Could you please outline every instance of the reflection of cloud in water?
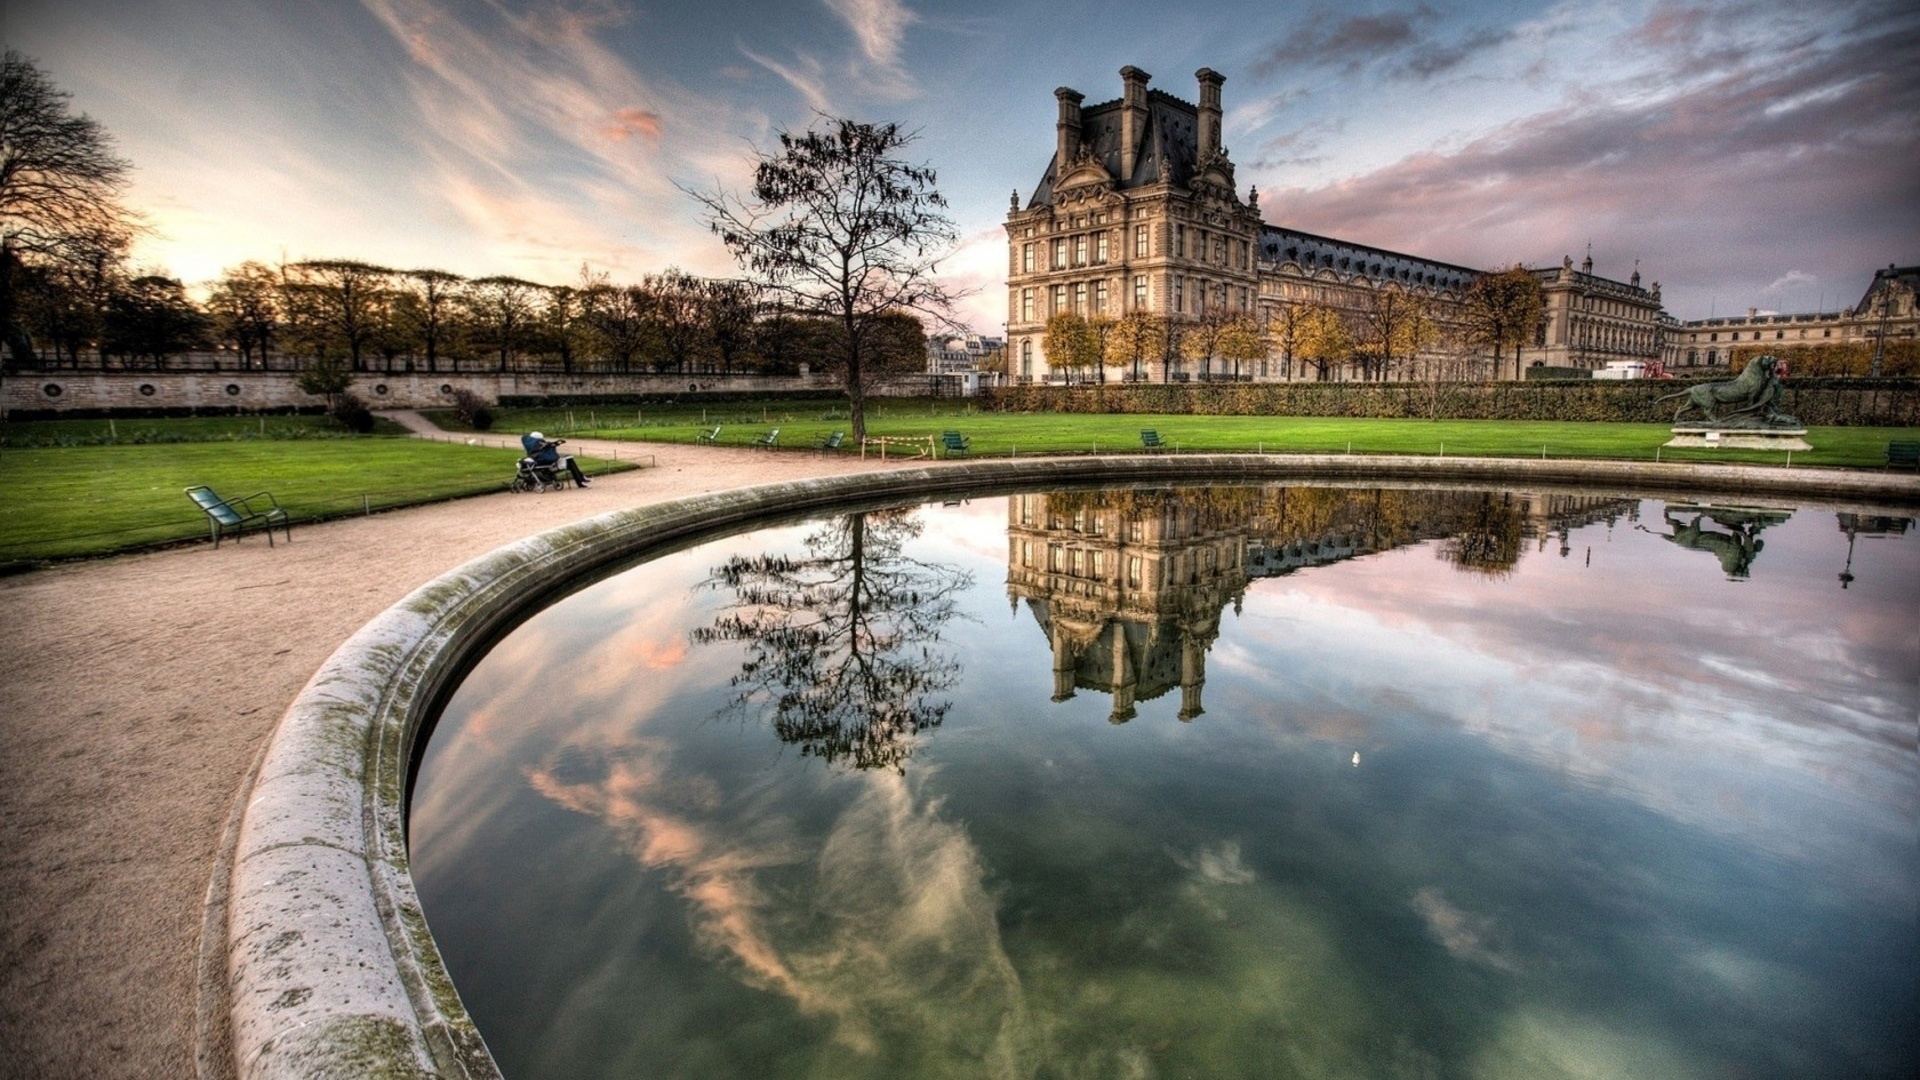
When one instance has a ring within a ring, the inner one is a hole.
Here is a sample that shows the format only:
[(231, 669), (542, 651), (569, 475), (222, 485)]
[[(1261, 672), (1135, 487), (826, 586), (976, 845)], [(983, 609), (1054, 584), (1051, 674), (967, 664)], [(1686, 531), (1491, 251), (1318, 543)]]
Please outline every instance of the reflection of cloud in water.
[[(1822, 575), (1795, 574), (1786, 542), (1774, 573), (1739, 585), (1737, 598), (1716, 574), (1703, 577), (1637, 533), (1614, 537), (1615, 554), (1635, 567), (1631, 588), (1562, 559), (1523, 558), (1512, 577), (1494, 586), (1457, 589), (1451, 570), (1410, 550), (1347, 563), (1312, 574), (1255, 582), (1240, 626), (1260, 660), (1248, 677), (1278, 672), (1287, 684), (1286, 728), (1307, 734), (1311, 718), (1368, 699), (1384, 684), (1420, 704), (1412, 715), (1474, 736), (1587, 786), (1629, 798), (1690, 825), (1755, 841), (1781, 857), (1821, 857), (1837, 843), (1886, 842), (1897, 832), (1910, 839), (1912, 815), (1920, 805), (1912, 751), (1913, 606), (1837, 594)], [(1805, 815), (1809, 799), (1852, 804), (1845, 814)], [(1873, 877), (1880, 859), (1851, 859), (1849, 872)], [(1729, 797), (1755, 810), (1744, 817), (1724, 813)], [(1780, 536), (1805, 546), (1813, 540), (1783, 526)], [(1908, 642), (1907, 656), (1885, 645)]]
[(763, 835), (743, 835), (738, 828), (724, 833), (703, 826), (698, 819), (715, 809), (721, 796), (708, 778), (674, 774), (667, 767), (665, 747), (651, 740), (636, 740), (597, 759), (583, 758), (577, 746), (556, 753), (528, 774), (533, 788), (563, 807), (605, 821), (644, 867), (669, 871), (673, 888), (696, 907), (696, 928), (709, 945), (737, 957), (754, 983), (788, 992), (807, 1011), (817, 1011), (819, 1003), (809, 998), (766, 937), (760, 912), (767, 906), (754, 877), (754, 871), (799, 860), (794, 845)]
[(994, 901), (984, 888), (982, 864), (963, 827), (942, 817), (940, 803), (917, 794), (914, 783), (891, 773), (871, 773), (841, 780), (859, 791), (821, 843), (803, 905), (791, 905), (763, 880), (769, 871), (805, 865), (811, 844), (795, 835), (791, 823), (756, 808), (733, 807), (710, 779), (672, 767), (663, 745), (641, 739), (591, 764), (557, 753), (529, 775), (534, 788), (564, 807), (605, 821), (642, 866), (666, 872), (669, 888), (689, 904), (695, 932), (704, 946), (734, 962), (746, 984), (787, 997), (805, 1014), (831, 1018), (838, 1046), (854, 1055), (983, 1061), (992, 1076), (1031, 1075), (1036, 1049), (1019, 980), (1001, 945)]
[(1225, 840), (1213, 846), (1201, 848), (1190, 858), (1176, 854), (1174, 858), (1177, 864), (1193, 873), (1200, 882), (1212, 885), (1242, 885), (1254, 882), (1255, 874), (1242, 860), (1240, 843), (1236, 840)]
[(1708, 1075), (1673, 1046), (1651, 1034), (1623, 1028), (1617, 1021), (1603, 1021), (1551, 1011), (1542, 1006), (1523, 1007), (1509, 1014), (1472, 1067), (1463, 1073), (1488, 1080), (1599, 1080), (1623, 1077), (1658, 1077), (1664, 1080), (1681, 1080)]
[(1470, 913), (1450, 903), (1436, 886), (1421, 888), (1414, 896), (1411, 905), (1425, 922), (1431, 935), (1455, 958), (1508, 972), (1516, 971), (1517, 966), (1511, 957), (1495, 944), (1500, 935), (1492, 918)]

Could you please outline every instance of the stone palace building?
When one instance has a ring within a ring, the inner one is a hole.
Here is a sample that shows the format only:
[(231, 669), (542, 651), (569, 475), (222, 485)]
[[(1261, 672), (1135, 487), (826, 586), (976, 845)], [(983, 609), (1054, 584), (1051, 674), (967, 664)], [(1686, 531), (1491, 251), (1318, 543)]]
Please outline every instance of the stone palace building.
[(1920, 267), (1891, 265), (1876, 272), (1861, 300), (1853, 307), (1834, 313), (1764, 314), (1750, 307), (1744, 316), (1714, 318), (1677, 323), (1667, 335), (1668, 366), (1672, 367), (1727, 365), (1737, 348), (1761, 346), (1791, 355), (1792, 349), (1810, 346), (1852, 344), (1873, 346), (1915, 341), (1920, 334), (1920, 310), (1915, 297), (1920, 288)]
[[(1121, 69), (1121, 97), (1088, 107), (1079, 91), (1059, 88), (1055, 151), (1025, 205), (1016, 190), (1006, 221), (1009, 243), (1008, 370), (1018, 381), (1059, 381), (1065, 373), (1048, 364), (1043, 339), (1048, 318), (1060, 312), (1116, 317), (1139, 309), (1170, 320), (1198, 322), (1212, 313), (1244, 313), (1270, 323), (1288, 306), (1312, 303), (1334, 308), (1360, 326), (1375, 293), (1397, 289), (1428, 300), (1443, 328), (1479, 269), (1266, 224), (1254, 190), (1242, 199), (1222, 136), (1222, 75), (1205, 67), (1197, 73), (1198, 104), (1149, 87), (1149, 74), (1130, 66)], [(1595, 370), (1614, 360), (1658, 360), (1671, 319), (1661, 309), (1659, 287), (1642, 288), (1637, 269), (1625, 283), (1596, 276), (1589, 257), (1576, 271), (1570, 257), (1556, 270), (1539, 271), (1548, 307), (1541, 331), (1524, 363)], [(1224, 378), (1271, 379), (1303, 377), (1289, 357), (1276, 357), (1228, 372), (1162, 354), (1139, 372), (1109, 368), (1100, 378), (1163, 381)], [(1422, 356), (1436, 361), (1459, 351), (1444, 333)], [(1355, 372), (1335, 368), (1331, 377), (1351, 377)]]

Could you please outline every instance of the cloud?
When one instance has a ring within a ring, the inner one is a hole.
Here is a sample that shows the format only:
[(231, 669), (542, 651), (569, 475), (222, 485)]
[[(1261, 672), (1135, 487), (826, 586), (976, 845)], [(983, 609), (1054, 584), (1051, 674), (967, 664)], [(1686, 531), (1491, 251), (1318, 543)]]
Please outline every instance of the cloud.
[[(1593, 237), (1614, 252), (1613, 276), (1624, 276), (1627, 260), (1643, 253), (1670, 253), (1665, 265), (1645, 267), (1651, 278), (1682, 282), (1727, 281), (1727, 266), (1765, 267), (1786, 252), (1833, 252), (1832, 263), (1804, 264), (1801, 272), (1826, 278), (1856, 275), (1867, 265), (1920, 247), (1920, 205), (1912, 199), (1909, 163), (1920, 153), (1920, 70), (1900, 59), (1920, 52), (1920, 29), (1910, 19), (1865, 33), (1794, 45), (1784, 54), (1758, 47), (1732, 68), (1639, 76), (1573, 90), (1562, 103), (1453, 145), (1424, 150), (1380, 169), (1315, 188), (1263, 189), (1286, 225), (1386, 245), (1468, 265), (1489, 266), (1519, 257), (1545, 262)], [(1747, 287), (1757, 291), (1780, 274), (1768, 269)]]
[(1423, 80), (1451, 71), (1476, 56), (1505, 44), (1515, 37), (1514, 31), (1502, 28), (1480, 30), (1458, 41), (1448, 44), (1429, 42), (1417, 46), (1407, 60), (1395, 70), (1396, 75)]
[(1424, 25), (1433, 22), (1437, 14), (1424, 4), (1411, 10), (1340, 17), (1329, 11), (1315, 12), (1301, 29), (1273, 47), (1251, 67), (1256, 78), (1269, 76), (1289, 67), (1337, 68), (1351, 74), (1370, 62), (1398, 54), (1418, 41)]
[(615, 141), (624, 141), (636, 135), (644, 135), (657, 143), (661, 135), (660, 116), (652, 111), (629, 107), (616, 110), (601, 130), (602, 134)]
[(885, 70), (898, 71), (902, 69), (901, 51), (907, 27), (919, 19), (914, 12), (897, 0), (821, 0), (825, 5), (848, 24), (867, 59)]
[(797, 54), (798, 65), (783, 63), (755, 52), (741, 44), (739, 51), (745, 56), (785, 81), (805, 99), (809, 108), (817, 113), (833, 115), (837, 112), (827, 93), (824, 69), (818, 61), (806, 54)]
[(799, 93), (813, 112), (838, 116), (837, 96), (872, 96), (896, 102), (917, 96), (918, 88), (903, 59), (906, 30), (920, 18), (900, 0), (821, 0), (825, 7), (841, 20), (852, 33), (856, 54), (834, 61), (796, 49), (791, 60), (778, 59), (741, 44), (737, 46), (741, 54), (777, 76)]
[(1788, 289), (1813, 285), (1817, 283), (1819, 279), (1814, 275), (1798, 270), (1790, 270), (1773, 281), (1762, 291), (1770, 293)]
[[(614, 8), (509, 10), (452, 8), (430, 0), (363, 0), (363, 4), (411, 60), (400, 75), (415, 122), (400, 126), (420, 167), (410, 181), (423, 198), (447, 207), (463, 218), (492, 265), (546, 281), (570, 278), (583, 260), (629, 275), (675, 260), (708, 273), (728, 269), (717, 247), (704, 239), (669, 171), (710, 160), (711, 139), (674, 140), (675, 132), (710, 132), (733, 124), (725, 109), (643, 78), (606, 38), (626, 17)], [(646, 222), (644, 234), (608, 230), (608, 220)], [(711, 260), (688, 259), (685, 251), (712, 248)]]

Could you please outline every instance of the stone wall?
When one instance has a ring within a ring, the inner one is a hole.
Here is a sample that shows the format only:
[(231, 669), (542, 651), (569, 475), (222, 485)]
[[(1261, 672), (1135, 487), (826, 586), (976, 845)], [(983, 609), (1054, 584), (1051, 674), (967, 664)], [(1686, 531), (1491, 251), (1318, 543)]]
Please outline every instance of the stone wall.
[[(255, 412), (317, 407), (321, 399), (298, 390), (292, 372), (123, 371), (25, 371), (7, 373), (0, 389), (0, 405), (7, 417), (19, 419), (80, 412)], [(454, 390), (466, 389), (497, 405), (502, 398), (565, 398), (586, 401), (601, 397), (694, 396), (838, 391), (841, 385), (833, 375), (818, 374), (784, 377), (735, 375), (500, 373), (361, 373), (350, 388), (375, 410), (449, 407)], [(908, 374), (880, 378), (869, 392), (875, 396), (937, 396), (953, 393), (960, 381), (954, 377)]]

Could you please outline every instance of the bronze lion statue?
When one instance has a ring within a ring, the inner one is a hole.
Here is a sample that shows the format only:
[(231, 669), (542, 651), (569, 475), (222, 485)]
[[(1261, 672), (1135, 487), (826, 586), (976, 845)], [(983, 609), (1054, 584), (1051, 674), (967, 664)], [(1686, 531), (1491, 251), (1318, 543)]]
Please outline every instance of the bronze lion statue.
[(1740, 375), (1733, 379), (1699, 384), (1655, 399), (1656, 403), (1681, 397), (1685, 398), (1674, 414), (1675, 424), (1690, 409), (1697, 410), (1706, 424), (1713, 425), (1796, 425), (1798, 420), (1779, 412), (1777, 407), (1783, 395), (1781, 376), (1784, 365), (1774, 355), (1761, 355), (1750, 360)]

